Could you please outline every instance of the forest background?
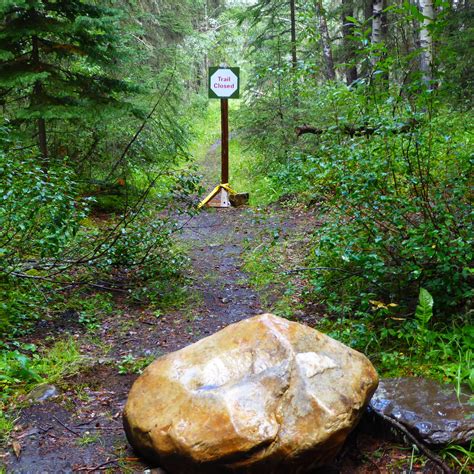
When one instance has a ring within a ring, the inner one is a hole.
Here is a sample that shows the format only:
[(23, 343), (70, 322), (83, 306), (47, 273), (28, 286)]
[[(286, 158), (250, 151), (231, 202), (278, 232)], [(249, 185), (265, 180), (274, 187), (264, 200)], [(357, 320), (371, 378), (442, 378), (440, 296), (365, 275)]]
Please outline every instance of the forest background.
[[(136, 303), (162, 308), (180, 298), (188, 264), (186, 253), (175, 244), (174, 236), (194, 213), (202, 189), (192, 152), (214, 111), (207, 101), (207, 67), (222, 64), (242, 67), (244, 98), (230, 111), (239, 145), (234, 178), (250, 192), (252, 206), (306, 206), (322, 216), (322, 222), (302, 244), (304, 256), (298, 269), (286, 268), (285, 278), (273, 271), (283, 249), (278, 234), (247, 256), (247, 269), (261, 275), (260, 284), (282, 283), (287, 301), (322, 304), (320, 328), (369, 355), (383, 375), (426, 375), (456, 384), (474, 386), (472, 306), (472, 176), (474, 49), (473, 11), (467, 0), (261, 0), (254, 2), (207, 0), (132, 0), (103, 1), (3, 0), (0, 6), (0, 330), (3, 334), (0, 349), (1, 423), (6, 434), (11, 427), (7, 405), (14, 396), (51, 376), (51, 351), (74, 350), (63, 341), (46, 341), (44, 349), (22, 342), (22, 337), (44, 320), (75, 309), (80, 323), (93, 330), (118, 293)], [(296, 307), (289, 303), (280, 313), (289, 317)]]

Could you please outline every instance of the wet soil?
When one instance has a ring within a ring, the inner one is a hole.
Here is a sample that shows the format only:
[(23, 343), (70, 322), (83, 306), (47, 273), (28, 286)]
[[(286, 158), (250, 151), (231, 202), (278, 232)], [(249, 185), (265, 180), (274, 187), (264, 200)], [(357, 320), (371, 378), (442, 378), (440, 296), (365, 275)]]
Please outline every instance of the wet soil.
[[(125, 299), (117, 298), (115, 314), (103, 320), (95, 335), (96, 343), (90, 343), (90, 337), (67, 315), (59, 320), (57, 328), (52, 324), (39, 330), (30, 340), (68, 331), (77, 339), (88, 366), (57, 384), (60, 390), (60, 396), (40, 403), (29, 404), (20, 410), (9, 448), (2, 456), (8, 472), (23, 473), (108, 472), (142, 472), (151, 467), (143, 463), (129, 447), (122, 427), (121, 414), (130, 388), (137, 375), (119, 373), (119, 365), (125, 356), (152, 357), (176, 350), (215, 332), (227, 325), (270, 309), (273, 299), (278, 298), (278, 287), (265, 302), (251, 285), (243, 267), (242, 254), (247, 246), (256, 247), (264, 236), (277, 229), (283, 237), (296, 233), (305, 234), (318, 222), (310, 211), (287, 210), (279, 206), (262, 210), (247, 208), (203, 211), (187, 224), (179, 240), (190, 256), (189, 283), (187, 289), (188, 301), (158, 315), (150, 308), (129, 305)], [(386, 468), (388, 461), (393, 460), (393, 447), (362, 432), (349, 444), (345, 455), (339, 464), (329, 468), (326, 472), (398, 472)], [(310, 308), (297, 314), (296, 320), (314, 326), (319, 316)], [(397, 449), (395, 454), (409, 460), (411, 453)], [(16, 457), (12, 448), (14, 444), (22, 449)], [(218, 147), (214, 145), (210, 150), (210, 157), (214, 156)], [(206, 182), (206, 187), (211, 189), (215, 183)], [(207, 177), (213, 174), (206, 170)]]

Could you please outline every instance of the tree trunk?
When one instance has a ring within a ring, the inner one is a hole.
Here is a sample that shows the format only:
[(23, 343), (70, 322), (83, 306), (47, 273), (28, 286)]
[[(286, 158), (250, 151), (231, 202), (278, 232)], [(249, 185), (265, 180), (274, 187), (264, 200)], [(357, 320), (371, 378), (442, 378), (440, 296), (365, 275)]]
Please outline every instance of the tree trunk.
[(372, 43), (374, 44), (381, 43), (383, 40), (382, 17), (383, 7), (383, 0), (373, 0), (372, 15), (373, 16), (372, 23)]
[[(46, 163), (48, 156), (47, 140), (45, 118), (37, 118), (37, 124), (38, 144), (44, 162)], [(38, 40), (37, 36), (32, 36), (32, 60), (35, 70), (39, 68), (40, 63), (39, 58), (39, 51)], [(41, 103), (42, 85), (39, 80), (35, 82), (33, 89), (33, 95), (31, 101), (32, 104), (37, 105)]]
[(345, 70), (346, 82), (348, 86), (358, 79), (357, 71), (357, 67), (355, 63), (355, 53), (354, 42), (350, 37), (353, 31), (354, 24), (346, 18), (354, 16), (354, 8), (352, 0), (343, 0), (342, 7), (342, 25), (343, 45), (344, 55), (343, 59), (346, 64)]
[(424, 17), (421, 29), (420, 30), (420, 46), (422, 50), (420, 58), (420, 69), (422, 73), (423, 81), (428, 84), (432, 79), (433, 46), (433, 41), (431, 33), (429, 30), (429, 25), (434, 21), (434, 13), (433, 0), (420, 0), (421, 11)]
[[(363, 5), (364, 24), (368, 26), (371, 22), (373, 14), (373, 0), (364, 0)], [(360, 75), (363, 77), (368, 77), (370, 73), (370, 62), (366, 61), (363, 61), (360, 68)]]
[(297, 61), (296, 40), (296, 25), (295, 4), (295, 0), (290, 0), (290, 10), (291, 32), (291, 45), (292, 65), (293, 69), (296, 69), (297, 65)]
[(324, 9), (322, 4), (322, 0), (316, 0), (315, 5), (316, 11), (319, 18), (319, 29), (321, 40), (320, 40), (323, 53), (323, 58), (326, 71), (326, 78), (329, 80), (335, 80), (336, 77), (332, 52), (330, 42), (329, 34)]

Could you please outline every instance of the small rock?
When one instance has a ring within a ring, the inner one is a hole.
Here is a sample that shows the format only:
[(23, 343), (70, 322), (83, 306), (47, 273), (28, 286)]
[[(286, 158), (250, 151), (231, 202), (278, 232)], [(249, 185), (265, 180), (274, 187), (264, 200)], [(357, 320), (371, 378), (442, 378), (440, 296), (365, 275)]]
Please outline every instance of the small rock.
[(53, 385), (46, 384), (42, 384), (34, 388), (28, 395), (28, 399), (35, 402), (42, 402), (48, 399), (59, 396), (59, 390)]
[(249, 200), (249, 193), (239, 193), (237, 194), (231, 194), (229, 197), (230, 203), (231, 201), (232, 206), (237, 207), (247, 204), (248, 204)]
[(426, 444), (437, 447), (452, 443), (459, 444), (468, 444), (473, 437), (474, 433), (474, 417), (472, 408), (469, 404), (470, 395), (463, 393), (458, 397), (454, 387), (440, 384), (436, 381), (422, 378), (410, 377), (406, 378), (382, 379), (370, 403), (370, 409), (376, 414), (380, 413), (396, 420), (404, 426), (415, 436)]

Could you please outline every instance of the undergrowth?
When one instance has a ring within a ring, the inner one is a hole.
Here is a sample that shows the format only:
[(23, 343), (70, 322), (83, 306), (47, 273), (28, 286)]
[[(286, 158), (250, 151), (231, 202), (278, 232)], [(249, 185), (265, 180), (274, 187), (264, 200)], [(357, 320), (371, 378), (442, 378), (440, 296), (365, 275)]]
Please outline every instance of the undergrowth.
[(50, 347), (39, 348), (34, 344), (15, 341), (10, 345), (9, 349), (4, 349), (0, 353), (0, 441), (5, 442), (14, 426), (14, 414), (12, 410), (14, 404), (20, 395), (25, 395), (39, 385), (56, 383), (66, 376), (76, 374), (80, 369), (83, 358), (80, 353), (78, 342), (72, 336), (62, 340), (58, 340)]
[[(434, 318), (434, 300), (430, 293), (422, 287), (418, 296), (416, 308), (412, 318), (401, 314), (398, 303), (370, 300), (368, 307), (356, 310), (351, 306), (324, 303), (318, 316), (319, 322), (315, 328), (364, 353), (371, 359), (382, 377), (405, 376), (425, 376), (453, 384), (459, 391), (464, 384), (474, 389), (473, 353), (474, 349), (474, 328), (470, 323), (469, 315), (461, 315), (452, 319), (449, 325)], [(292, 238), (282, 238), (278, 232), (267, 236), (265, 241), (255, 246), (249, 244), (244, 254), (245, 269), (249, 274), (249, 282), (269, 299), (273, 298), (272, 310), (278, 315), (292, 319), (296, 313), (314, 302), (314, 293), (308, 290), (308, 274), (311, 270), (301, 266), (304, 262), (304, 248), (295, 253), (290, 250), (296, 245)]]

